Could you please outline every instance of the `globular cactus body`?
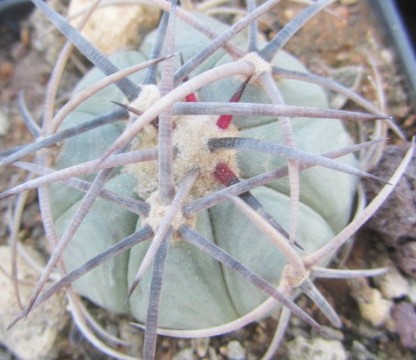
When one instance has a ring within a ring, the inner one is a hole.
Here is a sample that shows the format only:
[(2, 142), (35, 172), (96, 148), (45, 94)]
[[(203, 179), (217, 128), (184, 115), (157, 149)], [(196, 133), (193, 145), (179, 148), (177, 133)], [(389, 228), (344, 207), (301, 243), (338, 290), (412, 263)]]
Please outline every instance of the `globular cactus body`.
[[(221, 325), (241, 317), (260, 305), (267, 296), (236, 274), (190, 245), (179, 240), (173, 242), (169, 250), (165, 271), (159, 323), (161, 327), (183, 329), (197, 329)], [(327, 169), (310, 169), (301, 176), (301, 200), (298, 241), (304, 249), (300, 253), (305, 254), (315, 251), (332, 238), (348, 221), (357, 181), (354, 176)], [(231, 204), (221, 204), (199, 214), (195, 229), (273, 284), (277, 284), (287, 261), (275, 246), (266, 238)], [(146, 243), (135, 246), (128, 254), (120, 255), (76, 281), (74, 285), (77, 291), (99, 305), (116, 312), (131, 313), (141, 322), (145, 321), (148, 306), (151, 275), (149, 271), (131, 297), (127, 297), (127, 291), (148, 248)], [(117, 208), (100, 199), (92, 208), (66, 250), (64, 257), (68, 270), (75, 269), (121, 239), (131, 234), (143, 221), (125, 210)], [(352, 141), (341, 122), (333, 119), (294, 118), (293, 123), (296, 144), (299, 148), (319, 154), (350, 145)], [(97, 158), (120, 134), (122, 129), (120, 124), (111, 124), (70, 140), (62, 148), (55, 166), (62, 168)], [(290, 208), (288, 180), (284, 179), (255, 190), (253, 194), (265, 208), (284, 228), (288, 228)], [(325, 92), (317, 85), (300, 83), (295, 80), (284, 80), (277, 83), (286, 103), (292, 105), (322, 107), (328, 107)], [(116, 108), (110, 101), (123, 101), (123, 94), (113, 85), (87, 100), (65, 120), (64, 126), (73, 126), (91, 117)], [(282, 143), (281, 129), (275, 117), (235, 117), (233, 121), (241, 136)], [(241, 178), (247, 178), (285, 166), (285, 160), (280, 157), (243, 152), (237, 158)], [(63, 233), (79, 204), (80, 192), (68, 196), (68, 189), (54, 191), (55, 214), (59, 234)], [(176, 51), (180, 52), (185, 60), (208, 44), (208, 38), (196, 34), (189, 42), (190, 26), (178, 20), (176, 30)], [(143, 187), (152, 173), (141, 172), (142, 178), (134, 178), (134, 171), (120, 169), (108, 184), (108, 188), (127, 196), (134, 196), (134, 189)], [(202, 89), (198, 94), (201, 101), (228, 101), (241, 83), (238, 79), (227, 78)], [(124, 52), (111, 57), (112, 62), (121, 69), (147, 59), (154, 39), (151, 34), (142, 45), (143, 52)], [(257, 84), (248, 86), (241, 101), (267, 103), (267, 96)], [(275, 65), (292, 70), (305, 71), (304, 67), (289, 54), (282, 52), (276, 56)], [(200, 72), (231, 60), (222, 51), (203, 65)], [(75, 93), (100, 79), (100, 70), (94, 69), (81, 81)], [(210, 28), (225, 30), (226, 26), (211, 18), (199, 15)], [(343, 161), (353, 165), (357, 164), (352, 154)], [(235, 43), (246, 44), (243, 34)], [(140, 84), (141, 74), (131, 78)], [(193, 123), (202, 122), (198, 116), (194, 116)], [(216, 117), (211, 115), (210, 123), (214, 126)], [(190, 138), (193, 143), (203, 142), (197, 138)], [(178, 127), (183, 119), (177, 118)], [(186, 174), (176, 174), (179, 179)], [(183, 155), (178, 151), (177, 158)]]

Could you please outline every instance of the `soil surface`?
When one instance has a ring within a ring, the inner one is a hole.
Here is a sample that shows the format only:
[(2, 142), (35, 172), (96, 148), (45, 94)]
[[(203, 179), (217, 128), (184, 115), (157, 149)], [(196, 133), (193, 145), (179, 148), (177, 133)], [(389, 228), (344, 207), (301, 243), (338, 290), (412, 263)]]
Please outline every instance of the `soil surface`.
[[(407, 291), (398, 292), (385, 299), (390, 305), (389, 317), (376, 326), (363, 316), (360, 301), (369, 301), (374, 291), (383, 293), (383, 285), (376, 280), (330, 281), (320, 282), (319, 286), (340, 315), (343, 322), (343, 329), (334, 332), (350, 359), (416, 359), (416, 317), (415, 313), (416, 293), (415, 271), (416, 267), (416, 193), (416, 179), (413, 167), (393, 200), (392, 207), (387, 206), (357, 237), (354, 243), (338, 258), (342, 265), (354, 268), (369, 268), (388, 265), (407, 286)], [(336, 76), (333, 70), (353, 65), (360, 67), (365, 71), (357, 91), (368, 99), (376, 101), (375, 76), (371, 61), (382, 80), (386, 112), (393, 115), (409, 140), (416, 131), (416, 113), (409, 101), (395, 54), (385, 38), (366, 1), (337, 1), (328, 12), (321, 13), (311, 21), (287, 44), (286, 49), (300, 58), (312, 72), (327, 76)], [(20, 10), (6, 16), (9, 21), (0, 21), (0, 151), (32, 140), (19, 115), (16, 103), (19, 92), (23, 89), (28, 108), (35, 119), (39, 118), (51, 65), (45, 59), (45, 54), (38, 50), (36, 44), (40, 39), (36, 37), (35, 24), (37, 18), (24, 19)], [(259, 359), (266, 350), (277, 322), (270, 318), (230, 334), (209, 339), (191, 340), (177, 340), (159, 337), (157, 359)], [(56, 359), (105, 359), (80, 334), (73, 323), (69, 321), (56, 344)], [(30, 193), (18, 238), (24, 243), (46, 253), (35, 193)], [(286, 0), (261, 20), (260, 28), (270, 38), (304, 6), (298, 2)], [(295, 339), (303, 337), (312, 341), (318, 337), (310, 328), (293, 318), (284, 343), (275, 359), (293, 359)], [(81, 77), (86, 62), (76, 53), (65, 76), (65, 89), (61, 90), (60, 96), (63, 100), (75, 82)], [(400, 148), (389, 148), (386, 158), (375, 172), (387, 179), (404, 152)], [(24, 179), (26, 174), (8, 166), (0, 176), (0, 190), (5, 189)], [(8, 226), (8, 201), (0, 201), (0, 245), (6, 244), (10, 230)], [(304, 297), (297, 301), (323, 324), (329, 325), (316, 308)], [(395, 210), (400, 207), (407, 207), (406, 229), (397, 224), (401, 232), (391, 225), (398, 222)], [(101, 310), (89, 305), (100, 321), (111, 323)], [(0, 347), (0, 359), (15, 359), (5, 347)], [(393, 133), (388, 141), (392, 145), (406, 146)], [(377, 191), (372, 184), (365, 184), (370, 198)], [(310, 352), (304, 359), (324, 359)], [(347, 103), (346, 108), (354, 108), (353, 104)]]

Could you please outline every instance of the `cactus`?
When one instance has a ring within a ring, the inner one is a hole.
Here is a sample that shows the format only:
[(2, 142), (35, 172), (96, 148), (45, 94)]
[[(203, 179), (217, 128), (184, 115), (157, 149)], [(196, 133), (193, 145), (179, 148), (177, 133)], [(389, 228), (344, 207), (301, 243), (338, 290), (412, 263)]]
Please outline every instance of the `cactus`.
[[(158, 29), (147, 37), (139, 51), (123, 51), (106, 58), (41, 0), (32, 0), (96, 66), (77, 85), (70, 100), (53, 117), (46, 112), (38, 141), (1, 155), (1, 165), (12, 164), (40, 176), (0, 193), (1, 199), (37, 187), (47, 237), (53, 246), (52, 254), (26, 309), (16, 317), (16, 321), (69, 283), (77, 293), (109, 311), (131, 315), (145, 331), (143, 358), (154, 358), (157, 334), (184, 337), (212, 336), (228, 332), (270, 315), (278, 306), (283, 305), (279, 327), (266, 358), (277, 348), (291, 313), (323, 333), (323, 328), (293, 301), (300, 291), (310, 297), (334, 326), (342, 326), (339, 317), (312, 282), (316, 277), (338, 277), (371, 276), (383, 273), (384, 269), (362, 270), (338, 270), (325, 268), (335, 253), (384, 201), (410, 161), (411, 151), (377, 197), (363, 209), (352, 208), (361, 176), (384, 182), (362, 169), (362, 153), (379, 143), (378, 139), (356, 145), (342, 121), (360, 122), (379, 120), (391, 125), (391, 119), (365, 100), (339, 85), (308, 73), (302, 64), (281, 48), (303, 23), (333, 1), (320, 0), (308, 6), (268, 43), (257, 43), (255, 20), (279, 1), (267, 1), (257, 8), (251, 0), (248, 15), (231, 27), (203, 14), (190, 13), (176, 6), (175, 2), (155, 1), (164, 11)], [(367, 113), (330, 109), (322, 85), (334, 89), (361, 105)], [(61, 142), (58, 154), (46, 151), (38, 152), (34, 163), (19, 161), (21, 157)], [(47, 289), (45, 284), (55, 267), (61, 268), (62, 278)], [(75, 294), (69, 291), (70, 301), (74, 303), (74, 316), (83, 317), (82, 305)], [(99, 341), (93, 342), (108, 355), (129, 358)], [(88, 338), (93, 336), (87, 328), (82, 328)]]

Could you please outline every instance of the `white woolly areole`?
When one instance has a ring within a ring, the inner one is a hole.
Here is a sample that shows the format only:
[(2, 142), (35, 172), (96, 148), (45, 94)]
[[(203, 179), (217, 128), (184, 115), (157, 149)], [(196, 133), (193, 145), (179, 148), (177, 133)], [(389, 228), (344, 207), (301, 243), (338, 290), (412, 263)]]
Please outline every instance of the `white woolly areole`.
[(256, 53), (255, 52), (251, 52), (242, 57), (241, 60), (243, 60), (249, 62), (253, 64), (255, 68), (255, 73), (250, 81), (250, 83), (254, 83), (261, 74), (267, 72), (271, 72), (272, 70), (271, 64), (262, 58)]
[(145, 111), (156, 102), (160, 99), (161, 95), (159, 89), (156, 85), (150, 84), (151, 85), (146, 85), (142, 86), (140, 93), (136, 99), (129, 103), (129, 106), (139, 111), (139, 112), (143, 112)]
[[(126, 171), (134, 176), (137, 181), (136, 192), (140, 198), (145, 199), (154, 191), (157, 186), (157, 161), (149, 161), (151, 162), (146, 162), (135, 164), (125, 166)], [(142, 86), (142, 90), (136, 99), (128, 105), (143, 113), (151, 106), (160, 99), (161, 95), (159, 89), (156, 85), (151, 84)], [(157, 130), (153, 124), (146, 124), (143, 128), (136, 139), (132, 143), (131, 148), (134, 150), (153, 148), (157, 145)], [(135, 117), (136, 115), (130, 113), (130, 117)]]
[[(127, 165), (123, 168), (136, 179), (136, 186), (135, 191), (141, 199), (146, 199), (157, 188), (158, 182), (158, 170), (157, 159), (152, 161), (141, 162), (134, 164)], [(157, 147), (157, 128), (152, 124), (146, 124), (137, 137), (132, 143), (131, 148), (133, 150), (139, 150)]]
[[(155, 233), (162, 222), (166, 214), (169, 210), (170, 206), (163, 205), (160, 199), (158, 191), (155, 191), (148, 197), (146, 201), (150, 206), (149, 215), (144, 219), (145, 224), (149, 224)], [(175, 215), (174, 219), (169, 223), (173, 227), (174, 233), (173, 240), (178, 240), (179, 238), (176, 233), (179, 227), (185, 224), (194, 227), (196, 218), (195, 217), (185, 218), (180, 210)]]
[[(232, 125), (227, 129), (221, 129), (215, 124), (219, 116), (198, 115), (200, 116), (189, 115), (187, 116), (174, 116), (173, 145), (176, 150), (176, 154), (173, 164), (173, 169), (175, 182), (178, 183), (191, 170), (198, 168), (200, 173), (190, 193), (191, 197), (198, 197), (203, 196), (209, 192), (214, 190), (221, 186), (214, 176), (215, 167), (220, 163), (226, 163), (233, 172), (238, 176), (239, 172), (235, 150), (224, 150), (211, 152), (208, 146), (208, 141), (213, 138), (232, 137), (238, 136), (238, 130)], [(126, 166), (127, 171), (135, 177), (137, 181), (137, 185), (135, 190), (140, 198), (145, 199), (158, 188), (158, 166), (157, 161), (149, 161)], [(132, 150), (136, 150), (153, 147), (157, 145), (157, 130), (153, 125), (149, 124), (143, 129), (138, 138), (132, 146)]]

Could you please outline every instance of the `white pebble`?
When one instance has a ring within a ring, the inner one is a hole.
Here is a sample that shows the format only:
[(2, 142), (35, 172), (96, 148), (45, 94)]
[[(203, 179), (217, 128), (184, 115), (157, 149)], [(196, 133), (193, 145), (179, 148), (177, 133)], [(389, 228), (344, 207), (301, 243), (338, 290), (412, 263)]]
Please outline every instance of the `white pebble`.
[(227, 358), (230, 360), (245, 360), (246, 356), (246, 351), (241, 345), (238, 341), (234, 340), (228, 343), (227, 348)]
[[(13, 321), (15, 317), (20, 311), (15, 295), (15, 291), (11, 279), (0, 272), (0, 287), (1, 291), (0, 302), (0, 342), (2, 343), (21, 360), (41, 360), (55, 359), (54, 349), (54, 345), (59, 335), (61, 330), (65, 325), (68, 319), (66, 312), (65, 299), (62, 293), (54, 296), (31, 312), (25, 320), (18, 323), (8, 331), (7, 326)], [(37, 278), (37, 273), (23, 261), (20, 258), (18, 262), (19, 279), (29, 282), (36, 282)], [(10, 269), (11, 257), (9, 246), (0, 246), (0, 263), (4, 269)], [(20, 293), (23, 304), (27, 304), (30, 298), (32, 290), (31, 286), (20, 286)]]
[(386, 274), (382, 276), (375, 277), (374, 280), (380, 289), (382, 293), (385, 298), (390, 300), (400, 298), (409, 294), (410, 288), (409, 290), (409, 285), (407, 281), (400, 273), (395, 266), (391, 266)]
[(315, 338), (309, 340), (301, 336), (299, 336), (292, 341), (288, 343), (288, 347), (289, 359), (294, 360), (302, 359), (315, 360), (346, 360), (348, 357), (345, 351), (341, 342), (334, 340), (328, 340), (321, 338)]
[(380, 326), (388, 320), (390, 316), (390, 311), (393, 303), (389, 300), (384, 299), (381, 294), (377, 289), (371, 289), (368, 297), (363, 301), (358, 301), (360, 312), (363, 318), (371, 323), (374, 327)]

